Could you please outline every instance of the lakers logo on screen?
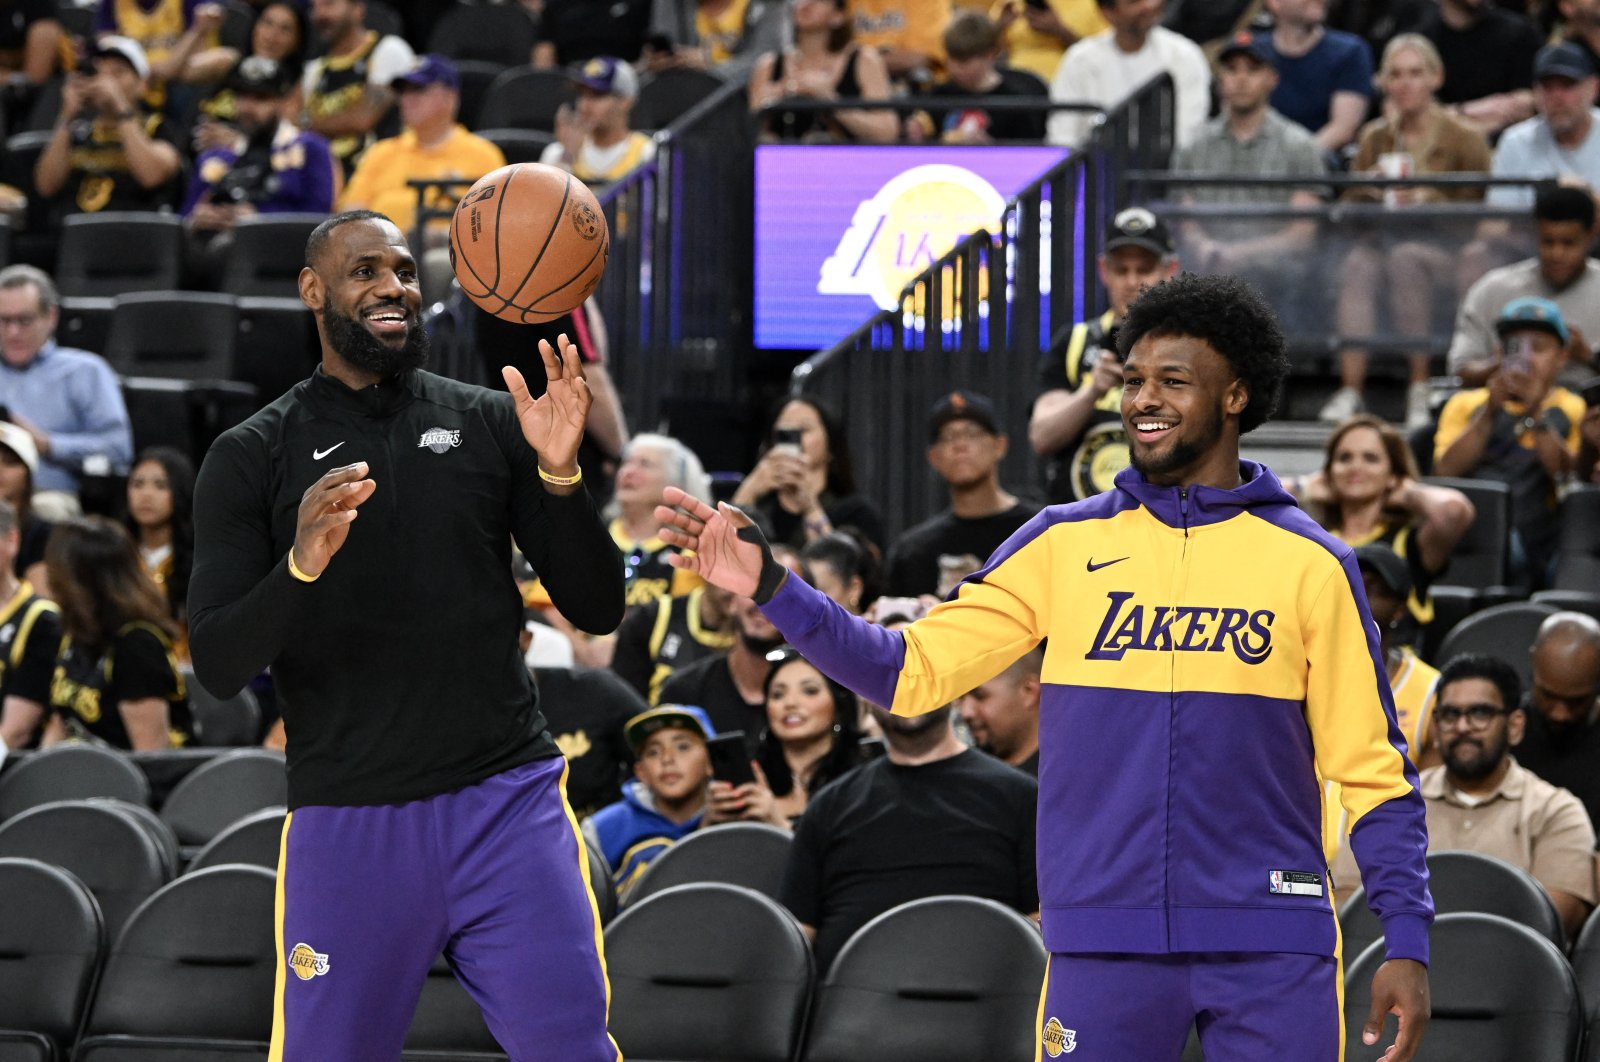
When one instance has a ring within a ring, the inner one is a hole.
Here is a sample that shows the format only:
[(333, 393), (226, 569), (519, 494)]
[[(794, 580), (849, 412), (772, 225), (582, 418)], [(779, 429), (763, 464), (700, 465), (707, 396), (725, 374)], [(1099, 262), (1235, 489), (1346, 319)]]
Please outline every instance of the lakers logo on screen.
[(898, 307), (900, 294), (906, 284), (954, 246), (963, 237), (980, 228), (994, 233), (1000, 223), (1005, 206), (1004, 197), (987, 180), (962, 167), (944, 164), (916, 166), (893, 177), (870, 198), (860, 203), (833, 253), (822, 265), (817, 291), (821, 294), (857, 294), (870, 296), (884, 310)]

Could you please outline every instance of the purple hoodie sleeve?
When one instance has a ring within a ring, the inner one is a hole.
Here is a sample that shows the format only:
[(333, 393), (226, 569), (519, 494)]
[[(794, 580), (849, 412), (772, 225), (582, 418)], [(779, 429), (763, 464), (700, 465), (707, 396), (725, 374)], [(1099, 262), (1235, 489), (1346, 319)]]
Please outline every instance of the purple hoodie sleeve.
[(873, 704), (886, 707), (893, 705), (896, 686), (904, 662), (905, 644), (901, 634), (870, 623), (850, 613), (792, 572), (779, 590), (761, 610), (795, 648), (818, 668)]

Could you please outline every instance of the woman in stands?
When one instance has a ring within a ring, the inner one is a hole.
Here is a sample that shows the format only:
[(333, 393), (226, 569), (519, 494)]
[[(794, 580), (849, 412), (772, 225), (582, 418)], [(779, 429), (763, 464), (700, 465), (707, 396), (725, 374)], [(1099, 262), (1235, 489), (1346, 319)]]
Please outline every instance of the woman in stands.
[[(216, 87), (227, 82), (230, 74), (249, 57), (261, 57), (271, 59), (293, 70), (297, 79), (304, 62), (309, 41), (307, 18), (301, 7), (287, 0), (272, 0), (259, 8), (250, 33), (248, 53), (242, 54), (236, 48), (221, 46), (197, 53), (184, 65), (183, 80)], [(196, 151), (231, 143), (237, 134), (231, 126), (236, 114), (232, 90), (222, 88), (201, 104), (201, 117), (195, 128)]]
[(810, 795), (865, 761), (858, 720), (861, 711), (855, 694), (825, 676), (796, 650), (784, 648), (768, 655), (772, 666), (765, 683), (767, 726), (760, 738), (755, 759), (757, 781), (738, 786), (712, 781), (705, 823), (736, 821), (762, 821), (788, 830), (804, 811)]
[[(1425, 348), (1437, 293), (1455, 291), (1457, 248), (1447, 246), (1414, 221), (1403, 226), (1404, 236), (1379, 237), (1356, 244), (1342, 267), (1336, 319), (1341, 336), (1363, 338), (1378, 334), (1378, 306), (1387, 305), (1390, 331), (1418, 343), (1410, 354), (1405, 420), (1407, 428), (1423, 427), (1431, 420), (1428, 399), (1429, 356)], [(1420, 34), (1406, 33), (1394, 37), (1385, 48), (1376, 82), (1383, 95), (1383, 115), (1363, 127), (1351, 171), (1390, 177), (1490, 171), (1492, 153), (1484, 136), (1439, 105), (1435, 96), (1444, 79), (1443, 63), (1435, 46)], [(1380, 201), (1396, 209), (1423, 203), (1482, 201), (1484, 187), (1351, 188), (1346, 199)], [(1322, 420), (1338, 422), (1364, 409), (1363, 393), (1368, 357), (1366, 349), (1347, 348), (1341, 352), (1341, 386), (1321, 411)]]
[(39, 516), (33, 508), (33, 477), (38, 461), (37, 448), (32, 436), (23, 428), (6, 420), (0, 420), (0, 498), (10, 503), (16, 511), (20, 540), (14, 564), (14, 573), (18, 578), (27, 580), (39, 596), (51, 597), (44, 558), (45, 548), (53, 525)]
[[(876, 49), (851, 46), (851, 18), (846, 0), (798, 0), (792, 6), (793, 48), (761, 56), (752, 70), (748, 95), (752, 112), (757, 113), (785, 99), (812, 100), (888, 100), (891, 94), (887, 67)], [(897, 139), (901, 128), (895, 112), (857, 109), (822, 111), (776, 109), (762, 119), (762, 136), (787, 141), (886, 143)]]
[(172, 648), (176, 629), (161, 591), (145, 570), (131, 536), (118, 524), (101, 516), (66, 520), (53, 531), (45, 554), (51, 585), (61, 612), (64, 633), (51, 692), (51, 715), (42, 744), (50, 745), (71, 736), (137, 751), (176, 747), (189, 743), (192, 735), (185, 684)]
[(128, 478), (124, 525), (136, 543), (145, 570), (163, 591), (170, 616), (178, 628), (175, 649), (180, 660), (188, 659), (186, 601), (193, 559), (194, 533), (192, 514), (195, 472), (189, 457), (170, 447), (151, 447), (138, 456)]
[(743, 480), (731, 500), (734, 504), (759, 510), (772, 523), (773, 539), (798, 549), (838, 528), (854, 527), (871, 548), (881, 553), (885, 544), (882, 518), (873, 503), (857, 492), (847, 439), (837, 416), (810, 398), (787, 400), (769, 426), (767, 446), (757, 464)]
[(1415, 622), (1422, 625), (1433, 619), (1428, 587), (1446, 571), (1452, 551), (1471, 526), (1476, 512), (1467, 497), (1455, 489), (1422, 483), (1405, 439), (1395, 427), (1375, 416), (1360, 413), (1340, 424), (1327, 439), (1323, 469), (1311, 475), (1292, 479), (1286, 484), (1312, 517), (1341, 540), (1354, 547), (1382, 541), (1405, 561), (1412, 580), (1408, 609)]
[(865, 606), (877, 597), (876, 583), (877, 565), (871, 551), (852, 533), (837, 531), (815, 538), (801, 552), (801, 561), (807, 573), (807, 580), (839, 604), (855, 614), (861, 614)]

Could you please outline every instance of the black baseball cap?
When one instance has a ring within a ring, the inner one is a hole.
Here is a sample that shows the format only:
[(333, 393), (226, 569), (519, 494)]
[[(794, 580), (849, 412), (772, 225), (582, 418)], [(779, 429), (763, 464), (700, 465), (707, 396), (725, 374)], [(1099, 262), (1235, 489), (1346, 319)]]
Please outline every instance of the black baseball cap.
[(224, 87), (239, 95), (276, 98), (287, 95), (294, 87), (297, 81), (295, 75), (280, 62), (263, 56), (249, 56), (240, 61), (225, 79)]
[(1587, 52), (1576, 44), (1564, 41), (1544, 46), (1536, 55), (1533, 74), (1535, 80), (1547, 77), (1563, 77), (1575, 81), (1597, 75), (1594, 65)]
[(1151, 252), (1160, 257), (1166, 257), (1175, 253), (1175, 246), (1170, 232), (1162, 221), (1149, 209), (1142, 207), (1131, 207), (1121, 211), (1113, 217), (1105, 232), (1102, 251), (1108, 254), (1123, 247), (1137, 247)]
[(1273, 66), (1273, 54), (1265, 38), (1260, 38), (1247, 31), (1240, 31), (1217, 53), (1218, 63), (1224, 63), (1236, 55), (1246, 55), (1265, 66)]
[(1403, 600), (1409, 596), (1412, 590), (1412, 578), (1406, 562), (1388, 544), (1375, 542), (1355, 548), (1355, 554), (1359, 567), (1371, 571), (1397, 596)]
[(659, 730), (676, 727), (696, 733), (704, 740), (716, 735), (716, 730), (702, 707), (668, 704), (649, 709), (630, 718), (624, 725), (624, 736), (636, 757), (639, 753), (646, 739)]
[(971, 420), (992, 435), (1000, 435), (998, 418), (992, 401), (985, 396), (974, 392), (957, 390), (945, 395), (935, 403), (929, 413), (928, 428), (930, 443), (936, 442), (940, 432), (946, 424), (958, 420)]

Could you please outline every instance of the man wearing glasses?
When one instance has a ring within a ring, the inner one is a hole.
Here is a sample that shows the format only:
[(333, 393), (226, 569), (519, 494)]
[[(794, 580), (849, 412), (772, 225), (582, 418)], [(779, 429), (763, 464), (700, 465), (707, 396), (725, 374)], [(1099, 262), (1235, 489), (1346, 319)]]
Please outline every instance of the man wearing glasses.
[[(1472, 850), (1504, 860), (1529, 872), (1543, 885), (1553, 901), (1569, 940), (1573, 938), (1597, 900), (1593, 853), (1596, 835), (1583, 804), (1570, 792), (1546, 782), (1520, 766), (1509, 752), (1522, 738), (1526, 724), (1519, 676), (1509, 664), (1488, 656), (1464, 655), (1453, 658), (1441, 671), (1432, 721), (1433, 739), (1445, 762), (1420, 773), (1420, 789), (1426, 805), (1429, 851)], [(1335, 860), (1334, 875), (1339, 903), (1360, 884), (1358, 869), (1347, 845)]]

